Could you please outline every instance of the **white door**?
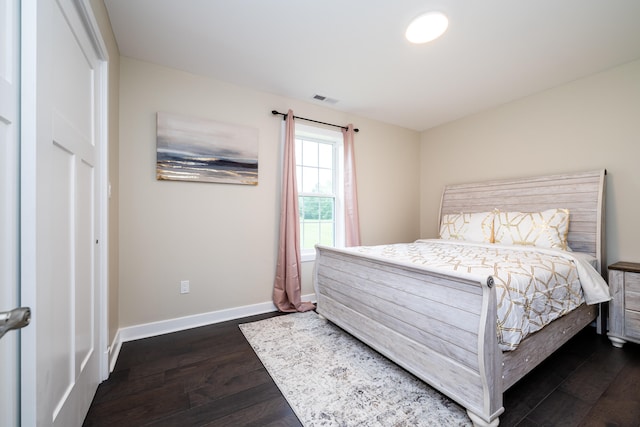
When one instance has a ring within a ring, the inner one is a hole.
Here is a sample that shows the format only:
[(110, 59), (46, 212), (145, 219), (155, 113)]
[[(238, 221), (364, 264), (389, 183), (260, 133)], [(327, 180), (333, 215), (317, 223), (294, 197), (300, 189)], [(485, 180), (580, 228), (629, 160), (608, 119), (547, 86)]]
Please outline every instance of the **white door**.
[(105, 98), (105, 67), (100, 58), (96, 34), (88, 31), (92, 22), (88, 1), (70, 0), (22, 0), (21, 166), (21, 304), (32, 308), (32, 325), (22, 330), (21, 341), (22, 388), (21, 421), (23, 426), (81, 426), (99, 383), (103, 378), (104, 353), (101, 308), (105, 248), (100, 236), (104, 222), (103, 191), (103, 161)]
[[(18, 222), (19, 128), (19, 71), (18, 67), (19, 59), (18, 53), (19, 31), (19, 0), (0, 0), (0, 218), (0, 312), (12, 310), (19, 305), (18, 271), (19, 262), (18, 251)], [(18, 331), (9, 331), (0, 341), (0, 413), (0, 426), (13, 426), (18, 425), (19, 404)]]

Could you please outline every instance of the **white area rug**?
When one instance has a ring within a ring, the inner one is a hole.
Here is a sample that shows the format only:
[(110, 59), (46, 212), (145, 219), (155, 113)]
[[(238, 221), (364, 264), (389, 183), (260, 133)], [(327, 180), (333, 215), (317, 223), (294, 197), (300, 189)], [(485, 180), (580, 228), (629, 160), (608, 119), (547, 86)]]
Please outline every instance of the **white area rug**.
[(470, 426), (471, 422), (461, 407), (350, 335), (320, 317), (314, 312), (304, 312), (285, 315), (240, 325), (241, 330), (304, 426), (368, 426)]

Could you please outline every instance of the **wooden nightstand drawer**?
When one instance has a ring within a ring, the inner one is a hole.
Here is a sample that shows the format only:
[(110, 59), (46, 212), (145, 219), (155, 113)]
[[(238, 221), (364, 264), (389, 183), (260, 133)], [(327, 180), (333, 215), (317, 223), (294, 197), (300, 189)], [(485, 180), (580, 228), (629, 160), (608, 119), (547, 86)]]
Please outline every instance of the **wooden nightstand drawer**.
[(625, 308), (628, 310), (632, 310), (640, 312), (640, 292), (634, 292), (626, 291), (625, 294)]
[(629, 272), (625, 272), (625, 291), (635, 292), (636, 293), (640, 293), (640, 273)]
[(640, 340), (640, 312), (627, 310), (625, 313), (625, 336), (639, 340)]

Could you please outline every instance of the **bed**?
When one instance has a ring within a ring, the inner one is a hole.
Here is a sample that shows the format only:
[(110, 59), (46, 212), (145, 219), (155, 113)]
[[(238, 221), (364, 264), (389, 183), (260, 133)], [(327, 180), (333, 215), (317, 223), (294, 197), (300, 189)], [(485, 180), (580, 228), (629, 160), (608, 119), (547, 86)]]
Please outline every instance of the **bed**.
[[(466, 234), (479, 242), (459, 242), (463, 246), (485, 246), (492, 250), (518, 250), (528, 242), (505, 238), (503, 227), (500, 239), (496, 234), (497, 215), (519, 213), (523, 215), (560, 210), (570, 216), (565, 229), (555, 229), (564, 237), (567, 248), (547, 247), (546, 240), (541, 251), (576, 260), (574, 270), (587, 269), (600, 288), (599, 295), (587, 297), (586, 280), (581, 276), (588, 304), (581, 301), (543, 327), (534, 328), (515, 344), (501, 342), (503, 328), (499, 317), (505, 303), (497, 297), (503, 292), (497, 284), (505, 280), (498, 268), (493, 275), (482, 269), (446, 268), (426, 261), (415, 252), (430, 241), (412, 242), (404, 246), (388, 245), (378, 247), (340, 248), (317, 246), (314, 279), (318, 313), (373, 348), (464, 407), (475, 426), (497, 426), (503, 409), (502, 397), (504, 392), (583, 328), (595, 322), (599, 313), (599, 302), (609, 299), (603, 276), (604, 244), (604, 199), (606, 170), (588, 172), (445, 186), (440, 209), (440, 231), (447, 240), (460, 240), (455, 232), (447, 231), (447, 222), (458, 215), (493, 214), (491, 230), (486, 230), (486, 222), (464, 221), (477, 228)], [(411, 260), (392, 253), (405, 251)], [(433, 245), (445, 244), (436, 240)]]

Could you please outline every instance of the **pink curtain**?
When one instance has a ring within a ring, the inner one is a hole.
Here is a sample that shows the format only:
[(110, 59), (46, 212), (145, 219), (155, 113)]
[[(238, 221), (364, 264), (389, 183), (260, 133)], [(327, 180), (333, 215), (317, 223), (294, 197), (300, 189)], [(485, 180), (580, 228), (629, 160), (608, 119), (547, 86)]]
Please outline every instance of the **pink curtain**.
[(282, 312), (309, 311), (316, 307), (311, 302), (301, 302), (301, 263), (299, 229), (298, 198), (296, 179), (295, 140), (295, 131), (294, 116), (292, 110), (288, 110), (286, 118), (286, 125), (281, 203), (278, 256), (273, 296), (274, 305)]
[(345, 230), (346, 234), (345, 243), (347, 247), (361, 245), (357, 193), (355, 159), (354, 148), (354, 129), (352, 124), (348, 124), (347, 129), (342, 130), (343, 135), (344, 153), (344, 176), (345, 180), (344, 185), (345, 209)]

